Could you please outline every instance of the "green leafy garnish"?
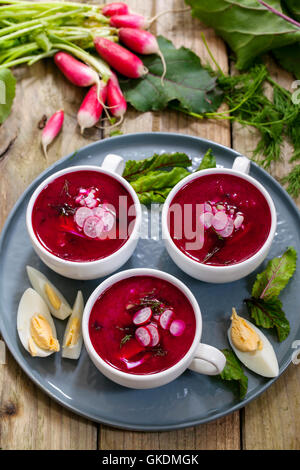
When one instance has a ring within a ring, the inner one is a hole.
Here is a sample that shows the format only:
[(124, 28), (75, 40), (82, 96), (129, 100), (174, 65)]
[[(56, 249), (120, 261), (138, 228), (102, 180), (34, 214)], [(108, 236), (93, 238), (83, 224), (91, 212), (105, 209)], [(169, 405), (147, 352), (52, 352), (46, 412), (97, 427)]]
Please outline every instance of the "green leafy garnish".
[(247, 306), (250, 312), (251, 316), (255, 321), (256, 325), (269, 329), (274, 327), (276, 328), (279, 341), (281, 342), (286, 339), (289, 334), (290, 330), (290, 326), (288, 321), (282, 308), (282, 303), (277, 297), (273, 297), (265, 300), (258, 298), (253, 297), (245, 300)]
[(282, 308), (282, 304), (278, 297), (293, 275), (296, 268), (297, 253), (293, 247), (289, 247), (284, 254), (269, 261), (266, 268), (262, 273), (258, 274), (252, 289), (252, 297), (245, 300), (248, 309), (251, 316), (255, 321), (256, 325), (266, 328), (276, 328), (279, 341), (286, 339), (290, 331), (290, 326), (288, 321)]
[(212, 150), (210, 149), (208, 149), (203, 158), (199, 166), (196, 171), (202, 170), (210, 168), (216, 168), (216, 159), (214, 155), (212, 154)]
[(150, 111), (155, 111), (165, 109), (172, 102), (179, 103), (181, 107), (191, 112), (202, 113), (216, 110), (222, 102), (222, 94), (216, 83), (216, 78), (211, 76), (208, 72), (201, 64), (200, 58), (192, 51), (184, 47), (176, 50), (172, 42), (159, 35), (158, 40), (159, 46), (166, 62), (167, 71), (162, 85), (161, 79), (163, 68), (161, 60), (157, 55), (146, 56), (142, 57), (143, 62), (149, 71), (145, 78), (137, 80), (135, 79), (121, 80), (121, 87), (126, 96), (126, 100), (136, 109), (143, 112)]
[(294, 59), (300, 56), (300, 43), (295, 44), (279, 48), (273, 50), (272, 53), (275, 57), (275, 58), (283, 68), (290, 72), (294, 74), (296, 78), (300, 79), (300, 61)]
[[(159, 204), (164, 202), (169, 193), (176, 184), (191, 173), (187, 168), (191, 166), (192, 160), (184, 153), (177, 152), (171, 153), (155, 154), (151, 157), (141, 160), (128, 160), (123, 173), (123, 177), (129, 181), (136, 192), (141, 203), (145, 205), (149, 205), (153, 202)], [(199, 167), (196, 171), (206, 168), (215, 167), (216, 161), (210, 148), (204, 156)]]
[(259, 298), (266, 300), (273, 297), (277, 297), (287, 284), (293, 275), (296, 268), (297, 252), (293, 247), (289, 247), (284, 254), (269, 261), (266, 268), (262, 273), (258, 274), (252, 289), (252, 297)]
[(193, 163), (186, 153), (176, 152), (172, 153), (154, 154), (152, 157), (141, 160), (130, 160), (126, 162), (125, 169), (123, 173), (123, 177), (129, 181), (133, 181), (144, 175), (150, 171), (166, 169), (174, 167), (188, 167)]
[[(243, 69), (248, 68), (256, 57), (269, 51), (276, 48), (292, 44), (300, 41), (300, 28), (280, 16), (282, 12), (280, 0), (270, 0), (266, 2), (278, 11), (279, 15), (268, 9), (257, 1), (241, 0), (237, 1), (231, 0), (186, 0), (186, 3), (192, 7), (192, 14), (209, 26), (215, 29), (216, 33), (222, 37), (229, 45), (231, 49), (235, 52), (237, 59), (236, 65), (238, 69)], [(297, 61), (297, 55), (294, 60)]]
[(0, 71), (0, 124), (3, 123), (10, 113), (15, 94), (16, 79), (15, 78), (10, 70), (3, 67)]
[(227, 349), (223, 349), (222, 351), (226, 358), (226, 364), (220, 376), (222, 380), (229, 381), (234, 381), (238, 383), (239, 396), (241, 400), (244, 398), (247, 392), (248, 386), (248, 377), (244, 373), (243, 369), (239, 360), (231, 350)]
[(132, 336), (133, 335), (129, 334), (127, 335), (126, 335), (121, 339), (120, 344), (120, 348), (122, 348), (122, 346), (128, 342), (132, 337)]

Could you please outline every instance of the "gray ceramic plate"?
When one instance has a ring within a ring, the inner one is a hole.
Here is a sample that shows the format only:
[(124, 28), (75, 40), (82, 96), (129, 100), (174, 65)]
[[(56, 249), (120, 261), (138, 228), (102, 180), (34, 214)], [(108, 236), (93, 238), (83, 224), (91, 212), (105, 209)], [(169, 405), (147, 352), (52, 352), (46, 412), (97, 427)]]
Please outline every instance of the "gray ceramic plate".
[[(215, 378), (204, 376), (188, 371), (172, 383), (156, 389), (144, 390), (134, 390), (121, 387), (105, 378), (93, 365), (84, 349), (78, 361), (62, 359), (60, 353), (42, 359), (31, 357), (22, 347), (16, 332), (16, 315), (18, 303), (24, 290), (30, 285), (24, 268), (28, 264), (44, 272), (54, 284), (59, 286), (69, 301), (73, 303), (77, 290), (82, 289), (86, 300), (100, 281), (71, 281), (56, 274), (44, 266), (32, 249), (25, 227), (25, 212), (30, 196), (43, 179), (58, 170), (79, 164), (100, 164), (107, 153), (121, 154), (126, 159), (141, 159), (154, 153), (179, 151), (188, 153), (196, 166), (207, 149), (211, 147), (216, 157), (218, 166), (231, 167), (237, 153), (230, 149), (200, 138), (168, 133), (147, 133), (127, 135), (108, 139), (90, 145), (82, 149), (74, 156), (68, 156), (59, 161), (36, 179), (24, 193), (12, 211), (3, 230), (0, 247), (0, 328), (7, 345), (17, 362), (32, 380), (54, 399), (71, 410), (92, 420), (127, 429), (142, 430), (163, 430), (187, 427), (214, 420), (243, 406), (263, 392), (274, 380), (265, 379), (248, 371), (249, 383), (246, 399), (241, 402), (228, 385)], [(150, 267), (169, 272), (179, 278), (192, 290), (200, 305), (204, 322), (202, 341), (220, 348), (228, 347), (226, 336), (231, 308), (233, 304), (243, 316), (247, 314), (243, 299), (248, 297), (256, 273), (235, 283), (220, 285), (208, 284), (197, 281), (186, 275), (172, 262), (164, 248), (162, 241), (157, 239), (141, 239), (132, 258), (122, 268)], [(289, 196), (272, 177), (253, 163), (250, 174), (259, 180), (272, 195), (278, 214), (278, 230), (268, 258), (282, 254), (288, 245), (293, 245), (300, 253), (300, 222), (299, 211)], [(300, 269), (280, 296), (291, 325), (291, 334), (281, 345), (272, 333), (266, 333), (274, 346), (282, 373), (291, 361), (293, 340), (300, 339), (300, 318), (299, 314), (300, 294)], [(65, 322), (55, 320), (59, 339), (63, 336)]]

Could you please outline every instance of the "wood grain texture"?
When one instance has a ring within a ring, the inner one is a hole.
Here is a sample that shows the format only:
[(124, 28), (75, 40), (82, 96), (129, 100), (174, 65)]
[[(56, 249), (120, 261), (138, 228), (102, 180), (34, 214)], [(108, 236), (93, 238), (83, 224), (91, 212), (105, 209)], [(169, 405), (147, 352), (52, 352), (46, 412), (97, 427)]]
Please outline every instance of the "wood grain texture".
[[(274, 383), (269, 389), (258, 398), (245, 407), (242, 416), (242, 430), (243, 440), (242, 445), (244, 449), (252, 450), (265, 449), (271, 450), (282, 449), (300, 449), (300, 401), (298, 393), (300, 380), (300, 369), (292, 363), (279, 380)], [(250, 156), (258, 141), (258, 135), (253, 129), (243, 128), (239, 125), (234, 123), (232, 137), (233, 148), (246, 155)], [(282, 161), (270, 167), (270, 172), (276, 179), (280, 180), (283, 176), (289, 172), (292, 166), (288, 162), (293, 150), (286, 142), (283, 147), (283, 156)], [(269, 58), (267, 64), (273, 78), (282, 86), (291, 91), (292, 91), (291, 85), (294, 79), (291, 75), (280, 68)], [(297, 202), (300, 209), (300, 197)], [(267, 92), (271, 92), (270, 88)]]
[[(292, 364), (275, 384), (260, 397), (247, 406), (241, 413), (237, 412), (211, 423), (176, 431), (147, 433), (124, 431), (93, 423), (75, 415), (53, 401), (31, 382), (8, 353), (6, 365), (0, 365), (0, 448), (5, 449), (139, 449), (153, 450), (182, 449), (188, 450), (217, 449), (252, 449), (300, 449), (300, 404), (298, 396), (300, 377), (300, 369)], [(103, 132), (99, 127), (85, 132), (84, 137), (80, 135), (76, 121), (76, 113), (84, 94), (84, 90), (73, 87), (58, 73), (51, 60), (35, 64), (32, 68), (20, 67), (15, 72), (18, 80), (17, 94), (11, 114), (0, 130), (0, 230), (14, 203), (33, 179), (42, 171), (58, 159), (93, 141), (109, 135), (109, 131)], [(256, 135), (234, 124), (232, 133), (227, 122), (198, 121), (171, 111), (141, 114), (129, 109), (121, 129), (123, 133), (151, 131), (177, 132), (200, 136), (229, 146), (233, 145), (236, 150), (249, 155), (255, 144)], [(225, 46), (221, 39), (216, 37), (213, 31), (192, 18), (189, 13), (168, 13), (153, 24), (152, 31), (167, 36), (177, 47), (184, 45), (194, 50), (205, 61), (209, 59), (200, 37), (202, 30), (215, 57), (224, 71), (228, 71), (228, 60)], [(38, 124), (43, 115), (49, 116), (62, 107), (66, 110), (63, 132), (49, 148), (48, 161), (41, 152)], [(131, 9), (150, 17), (162, 10), (185, 8), (184, 0), (154, 0), (142, 2), (138, 0), (127, 0)], [(291, 83), (291, 76), (270, 63), (273, 75), (280, 83), (289, 88)], [(283, 162), (272, 169), (273, 175), (279, 179), (290, 167), (287, 162), (290, 150), (287, 145)]]

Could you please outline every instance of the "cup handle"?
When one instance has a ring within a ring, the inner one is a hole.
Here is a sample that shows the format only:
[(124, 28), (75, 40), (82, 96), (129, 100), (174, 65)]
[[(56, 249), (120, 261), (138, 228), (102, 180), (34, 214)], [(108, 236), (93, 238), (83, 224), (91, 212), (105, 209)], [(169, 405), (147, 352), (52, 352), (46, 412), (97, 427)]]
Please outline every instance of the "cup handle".
[(225, 356), (221, 351), (217, 349), (212, 346), (200, 343), (197, 348), (195, 353), (194, 358), (188, 368), (195, 372), (207, 375), (216, 375), (220, 374), (223, 370), (226, 364), (226, 360)]
[(242, 173), (249, 174), (251, 161), (246, 157), (244, 156), (239, 156), (235, 158), (232, 168), (233, 170), (238, 171)]
[(108, 154), (104, 159), (104, 160), (101, 166), (102, 169), (111, 171), (112, 172), (116, 173), (121, 176), (123, 172), (125, 167), (125, 163), (124, 159), (120, 156), (115, 154)]

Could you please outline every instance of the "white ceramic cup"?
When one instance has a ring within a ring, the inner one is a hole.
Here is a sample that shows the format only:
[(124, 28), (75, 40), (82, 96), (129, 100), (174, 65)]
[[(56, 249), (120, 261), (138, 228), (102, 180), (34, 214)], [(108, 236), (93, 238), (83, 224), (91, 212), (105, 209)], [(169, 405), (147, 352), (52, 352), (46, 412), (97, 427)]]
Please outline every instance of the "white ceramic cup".
[[(123, 159), (119, 155), (109, 154), (105, 158), (101, 167), (89, 165), (74, 166), (57, 172), (50, 176), (41, 183), (32, 195), (28, 204), (26, 215), (26, 223), (29, 236), (34, 249), (37, 254), (46, 265), (54, 271), (68, 278), (84, 280), (100, 278), (108, 275), (120, 268), (132, 255), (136, 247), (140, 234), (142, 212), (139, 200), (131, 185), (121, 176), (125, 164)], [(50, 183), (62, 175), (71, 173), (78, 171), (93, 171), (106, 174), (119, 181), (132, 197), (134, 204), (136, 215), (135, 223), (132, 231), (126, 243), (118, 250), (112, 254), (104, 258), (98, 260), (87, 262), (76, 262), (62, 259), (49, 252), (39, 241), (34, 232), (32, 224), (32, 211), (36, 200), (42, 190)]]
[[(124, 271), (113, 275), (101, 283), (94, 291), (89, 298), (84, 309), (82, 324), (82, 330), (85, 346), (88, 354), (94, 364), (106, 377), (119, 384), (130, 388), (143, 389), (158, 387), (168, 383), (175, 379), (180, 375), (188, 368), (199, 373), (209, 375), (216, 375), (221, 373), (226, 363), (226, 359), (222, 352), (212, 346), (200, 343), (202, 331), (202, 318), (199, 306), (193, 294), (183, 283), (173, 276), (169, 274), (155, 269), (143, 268), (137, 268)], [(99, 297), (103, 292), (116, 283), (124, 279), (137, 276), (152, 276), (169, 282), (181, 290), (190, 302), (194, 311), (196, 322), (196, 327), (195, 336), (192, 344), (183, 358), (174, 365), (167, 369), (157, 373), (140, 375), (127, 373), (113, 367), (103, 360), (95, 350), (92, 344), (89, 333), (89, 321), (92, 308)]]
[[(248, 275), (256, 269), (263, 261), (266, 257), (269, 251), (274, 238), (277, 222), (276, 210), (271, 197), (262, 185), (255, 179), (248, 175), (250, 168), (250, 161), (247, 157), (240, 156), (235, 159), (232, 169), (218, 168), (202, 170), (194, 173), (181, 180), (172, 190), (169, 194), (163, 207), (162, 214), (162, 234), (166, 248), (170, 256), (177, 266), (189, 275), (199, 280), (214, 283), (224, 283), (236, 281)], [(211, 174), (228, 174), (237, 176), (249, 182), (259, 190), (266, 200), (269, 206), (271, 215), (271, 226), (269, 234), (264, 244), (255, 254), (244, 261), (233, 265), (221, 266), (213, 266), (200, 263), (188, 257), (176, 246), (171, 237), (168, 226), (168, 213), (171, 202), (180, 189), (188, 183), (202, 176)]]

